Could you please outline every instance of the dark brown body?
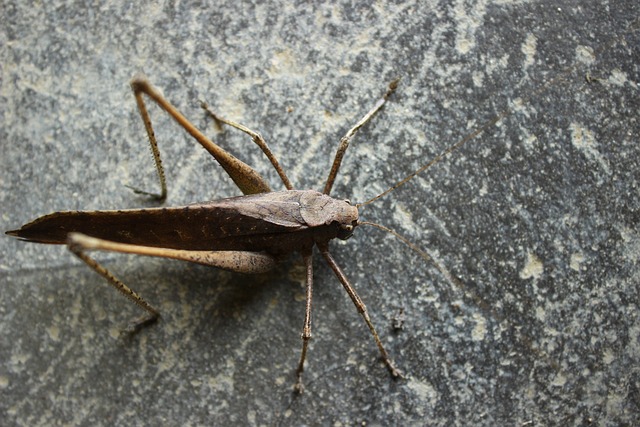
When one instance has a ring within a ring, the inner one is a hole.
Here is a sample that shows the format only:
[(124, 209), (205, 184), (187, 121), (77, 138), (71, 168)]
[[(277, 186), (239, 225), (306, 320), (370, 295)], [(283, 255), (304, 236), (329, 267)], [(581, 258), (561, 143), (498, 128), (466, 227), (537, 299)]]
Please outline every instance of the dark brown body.
[(178, 207), (121, 210), (56, 212), (39, 218), (7, 234), (26, 241), (53, 244), (66, 244), (70, 251), (106, 280), (114, 288), (148, 313), (145, 317), (134, 322), (129, 329), (134, 331), (157, 320), (160, 312), (89, 255), (89, 251), (107, 251), (168, 258), (192, 262), (242, 273), (261, 273), (271, 270), (281, 258), (293, 252), (302, 254), (306, 269), (306, 299), (302, 350), (297, 370), (296, 390), (302, 391), (301, 377), (311, 333), (311, 315), (313, 280), (312, 250), (315, 245), (339, 280), (368, 327), (387, 367), (394, 377), (401, 376), (386, 352), (363, 303), (329, 252), (328, 244), (333, 238), (347, 239), (358, 224), (358, 209), (347, 201), (335, 199), (329, 196), (345, 152), (353, 135), (380, 109), (397, 85), (397, 80), (391, 82), (385, 94), (342, 139), (322, 193), (310, 190), (294, 190), (286, 174), (261, 136), (244, 126), (218, 116), (203, 105), (218, 125), (223, 123), (240, 130), (251, 137), (275, 168), (287, 191), (272, 192), (266, 180), (255, 170), (210, 140), (165, 99), (142, 75), (133, 78), (131, 85), (149, 140), (160, 184), (160, 192), (156, 194), (130, 187), (134, 192), (165, 201), (167, 193), (166, 179), (155, 135), (143, 96), (147, 96), (164, 110), (216, 159), (245, 196), (236, 197)]
[(43, 216), (7, 234), (32, 242), (55, 244), (66, 244), (68, 233), (75, 232), (118, 243), (185, 250), (234, 251), (266, 252), (277, 257), (293, 252), (311, 248), (315, 242), (327, 242), (335, 237), (346, 238), (357, 224), (358, 216), (357, 209), (346, 202), (309, 190), (305, 191), (294, 190), (236, 197), (178, 207), (120, 210), (58, 212)]

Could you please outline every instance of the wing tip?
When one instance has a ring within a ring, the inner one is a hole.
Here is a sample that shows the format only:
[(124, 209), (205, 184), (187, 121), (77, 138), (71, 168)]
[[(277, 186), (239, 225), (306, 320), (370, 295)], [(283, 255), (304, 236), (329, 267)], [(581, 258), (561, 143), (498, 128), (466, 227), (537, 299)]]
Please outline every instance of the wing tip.
[(65, 242), (58, 239), (52, 239), (45, 236), (31, 233), (29, 233), (29, 229), (23, 226), (21, 229), (5, 231), (5, 234), (12, 237), (24, 242), (30, 242), (48, 244), (64, 244)]
[(5, 231), (5, 234), (10, 236), (18, 238), (20, 237), (20, 233), (21, 229), (17, 229), (19, 230), (13, 230)]

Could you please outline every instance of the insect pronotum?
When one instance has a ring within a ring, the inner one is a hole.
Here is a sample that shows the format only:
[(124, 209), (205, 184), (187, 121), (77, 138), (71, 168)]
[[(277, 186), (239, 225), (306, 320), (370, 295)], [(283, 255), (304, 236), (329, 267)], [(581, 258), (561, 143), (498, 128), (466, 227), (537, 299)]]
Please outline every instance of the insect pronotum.
[(206, 137), (159, 93), (144, 76), (135, 76), (130, 83), (151, 145), (161, 189), (156, 195), (132, 187), (135, 192), (148, 195), (163, 201), (167, 194), (166, 178), (150, 117), (143, 98), (144, 94), (159, 105), (211, 154), (229, 175), (244, 195), (178, 207), (144, 209), (54, 212), (6, 233), (25, 241), (52, 244), (66, 244), (69, 250), (107, 280), (109, 284), (146, 311), (146, 315), (132, 324), (133, 330), (156, 321), (160, 315), (159, 311), (90, 256), (86, 252), (98, 250), (178, 259), (244, 273), (260, 273), (270, 270), (283, 258), (293, 252), (301, 253), (306, 269), (306, 300), (301, 353), (296, 373), (296, 389), (302, 392), (302, 374), (311, 333), (311, 318), (313, 287), (312, 249), (316, 246), (341, 283), (367, 325), (387, 368), (394, 377), (402, 376), (385, 349), (362, 301), (329, 251), (328, 242), (335, 238), (348, 239), (359, 224), (358, 208), (347, 201), (333, 198), (329, 196), (346, 150), (354, 134), (373, 117), (397, 87), (398, 80), (392, 81), (384, 95), (342, 138), (322, 193), (312, 190), (294, 190), (284, 171), (260, 135), (244, 126), (219, 116), (202, 105), (218, 124), (225, 124), (249, 134), (271, 162), (287, 190), (273, 193), (264, 178), (251, 167), (236, 158)]

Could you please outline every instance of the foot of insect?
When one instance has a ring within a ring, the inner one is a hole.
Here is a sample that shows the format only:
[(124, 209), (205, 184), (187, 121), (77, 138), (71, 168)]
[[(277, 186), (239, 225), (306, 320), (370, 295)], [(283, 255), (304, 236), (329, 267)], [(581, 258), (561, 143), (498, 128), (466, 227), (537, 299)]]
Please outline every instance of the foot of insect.
[(161, 315), (146, 315), (130, 322), (126, 327), (122, 329), (121, 334), (124, 335), (131, 336), (136, 334), (143, 329), (156, 323), (159, 319)]
[(403, 379), (405, 378), (401, 371), (400, 371), (395, 367), (391, 361), (392, 360), (384, 360), (385, 363), (393, 378), (396, 379)]
[(149, 192), (133, 186), (126, 184), (123, 185), (130, 190), (135, 194), (136, 194), (148, 197), (151, 201), (155, 202), (162, 203), (166, 200), (166, 193), (155, 193)]

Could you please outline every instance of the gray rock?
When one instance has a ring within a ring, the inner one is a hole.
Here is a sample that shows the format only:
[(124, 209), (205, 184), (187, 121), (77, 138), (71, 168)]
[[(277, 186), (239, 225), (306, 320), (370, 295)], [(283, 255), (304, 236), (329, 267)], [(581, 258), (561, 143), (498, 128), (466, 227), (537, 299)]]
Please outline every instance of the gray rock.
[[(141, 314), (62, 247), (25, 244), (8, 237), (0, 239), (2, 288), (0, 299), (0, 420), (7, 425), (637, 425), (640, 396), (638, 290), (640, 245), (638, 199), (640, 41), (637, 2), (471, 2), (461, 3), (369, 2), (326, 5), (276, 3), (253, 6), (221, 1), (215, 8), (187, 0), (152, 7), (111, 1), (93, 9), (57, 1), (35, 5), (8, 1), (0, 9), (1, 98), (0, 229), (9, 230), (55, 210), (128, 208), (153, 205), (122, 184), (156, 189), (153, 167), (128, 80), (143, 71), (194, 123), (267, 176), (276, 188), (281, 188), (276, 175), (248, 138), (230, 128), (219, 134), (197, 105), (205, 99), (216, 111), (263, 133), (298, 188), (321, 188), (340, 138), (383, 92), (390, 79), (402, 77), (399, 89), (381, 113), (355, 137), (332, 194), (360, 202), (375, 196), (485, 125), (484, 131), (391, 194), (363, 209), (362, 217), (389, 226), (415, 243), (436, 262), (428, 262), (391, 236), (363, 225), (346, 244), (335, 243), (333, 252), (366, 303), (387, 348), (407, 379), (391, 380), (364, 325), (331, 271), (317, 258), (313, 332), (302, 397), (292, 395), (304, 310), (301, 265), (296, 257), (266, 276), (245, 276), (172, 261), (97, 253), (97, 258), (163, 312), (162, 322), (127, 339), (119, 329)], [(168, 173), (170, 206), (240, 194), (218, 166), (158, 109), (151, 110)]]

